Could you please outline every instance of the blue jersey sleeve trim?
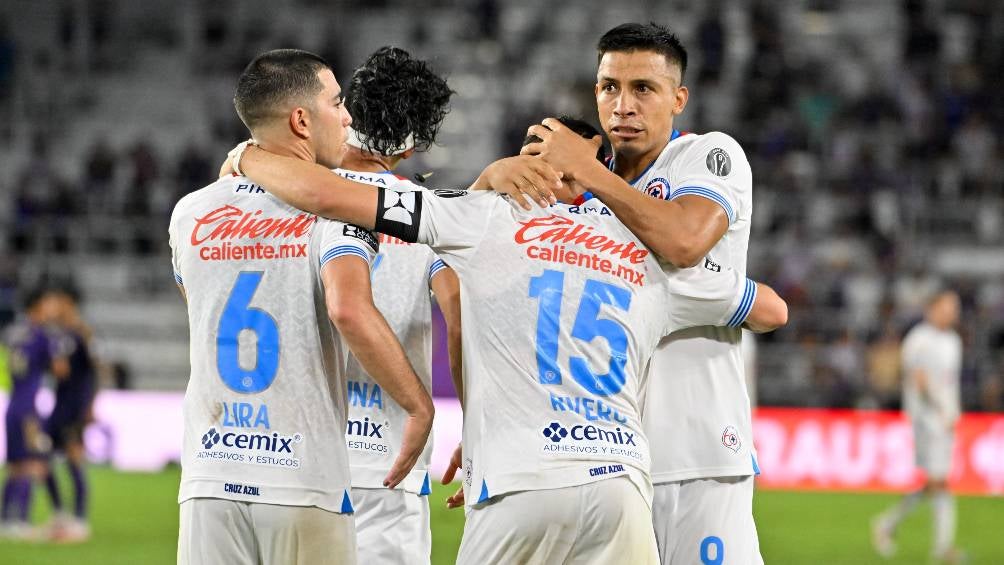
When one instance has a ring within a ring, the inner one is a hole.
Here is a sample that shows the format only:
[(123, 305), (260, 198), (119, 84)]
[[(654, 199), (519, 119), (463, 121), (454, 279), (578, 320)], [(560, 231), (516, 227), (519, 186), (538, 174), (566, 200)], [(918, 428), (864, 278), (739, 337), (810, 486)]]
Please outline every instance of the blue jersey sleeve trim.
[(183, 286), (184, 286), (182, 277), (179, 273), (175, 272), (174, 273), (174, 278), (177, 284)]
[(745, 321), (751, 310), (756, 298), (756, 284), (751, 280), (747, 278), (742, 298), (736, 311), (730, 319), (726, 326), (733, 327), (738, 327)]
[(339, 257), (350, 255), (359, 256), (369, 263), (370, 261), (370, 255), (366, 250), (361, 247), (350, 245), (340, 245), (329, 250), (323, 254), (320, 260), (320, 266), (322, 267), (332, 260)]
[(441, 259), (437, 259), (430, 265), (428, 279), (429, 277), (430, 282), (434, 276), (439, 272), (449, 267)]
[(728, 217), (730, 225), (736, 221), (736, 215), (731, 205), (725, 197), (718, 192), (706, 187), (692, 186), (680, 187), (671, 193), (670, 200), (686, 195), (691, 195), (700, 196), (714, 201), (723, 207)]

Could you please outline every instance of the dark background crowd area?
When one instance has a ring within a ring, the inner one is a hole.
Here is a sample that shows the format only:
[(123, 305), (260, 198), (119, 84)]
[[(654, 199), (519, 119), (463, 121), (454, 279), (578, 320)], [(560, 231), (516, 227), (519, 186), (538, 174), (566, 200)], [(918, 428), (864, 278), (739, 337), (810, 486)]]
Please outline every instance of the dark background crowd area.
[[(899, 408), (900, 342), (906, 330), (920, 319), (927, 297), (942, 287), (955, 288), (962, 298), (963, 400), (967, 410), (1004, 410), (1004, 194), (1004, 3), (987, 0), (929, 1), (633, 2), (551, 2), (475, 0), (464, 2), (347, 1), (233, 2), (86, 0), (36, 2), (9, 0), (0, 11), (0, 323), (13, 320), (18, 292), (47, 277), (73, 278), (83, 291), (105, 353), (130, 362), (137, 387), (181, 389), (185, 378), (187, 333), (170, 274), (165, 226), (178, 198), (211, 182), (227, 150), (247, 135), (230, 105), (233, 83), (243, 66), (258, 52), (275, 47), (298, 47), (319, 52), (332, 62), (342, 85), (370, 51), (386, 43), (405, 47), (448, 75), (456, 95), (437, 147), (403, 166), (407, 173), (434, 171), (429, 185), (466, 186), (488, 162), (517, 151), (527, 125), (551, 114), (570, 113), (594, 121), (595, 42), (605, 30), (623, 21), (657, 21), (677, 30), (692, 56), (686, 79), (692, 98), (677, 127), (694, 132), (721, 130), (736, 138), (748, 154), (754, 177), (754, 209), (748, 275), (774, 286), (790, 306), (789, 326), (756, 340), (758, 395), (760, 404), (816, 407)], [(164, 327), (150, 327), (150, 312), (163, 313)]]

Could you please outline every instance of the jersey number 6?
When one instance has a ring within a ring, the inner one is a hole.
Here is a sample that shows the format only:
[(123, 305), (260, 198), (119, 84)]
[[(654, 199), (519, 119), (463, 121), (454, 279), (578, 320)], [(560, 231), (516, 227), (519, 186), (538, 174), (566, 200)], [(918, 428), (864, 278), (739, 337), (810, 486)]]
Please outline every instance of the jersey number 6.
[[(589, 343), (599, 337), (607, 341), (610, 351), (610, 358), (607, 373), (598, 375), (591, 370), (587, 360), (581, 357), (569, 357), (569, 368), (573, 379), (591, 393), (598, 396), (608, 396), (619, 393), (625, 383), (624, 371), (627, 359), (628, 336), (622, 325), (614, 320), (599, 318), (601, 306), (606, 305), (625, 311), (630, 308), (631, 294), (623, 288), (593, 279), (586, 279), (570, 337)], [(553, 385), (562, 383), (562, 372), (557, 363), (561, 308), (564, 286), (564, 272), (545, 270), (541, 275), (530, 279), (529, 297), (539, 299), (538, 316), (536, 334), (536, 352), (539, 382), (546, 385)]]
[[(267, 389), (275, 379), (279, 361), (279, 331), (275, 319), (263, 310), (250, 307), (250, 303), (264, 275), (264, 272), (243, 272), (239, 274), (225, 305), (217, 330), (217, 367), (221, 378), (229, 389), (242, 393), (256, 393)], [(241, 368), (239, 357), (239, 335), (246, 330), (254, 333), (257, 339), (255, 365), (250, 369)]]

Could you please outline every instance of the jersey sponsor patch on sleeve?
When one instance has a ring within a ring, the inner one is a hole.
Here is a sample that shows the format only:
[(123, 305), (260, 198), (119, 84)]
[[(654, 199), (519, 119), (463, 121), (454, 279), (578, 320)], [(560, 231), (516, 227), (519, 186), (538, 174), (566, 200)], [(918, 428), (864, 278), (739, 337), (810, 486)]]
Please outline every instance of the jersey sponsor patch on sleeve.
[(356, 238), (370, 246), (375, 252), (379, 252), (379, 242), (376, 236), (368, 230), (354, 225), (349, 224), (344, 226), (343, 231), (344, 236)]
[(723, 148), (713, 148), (708, 154), (706, 158), (706, 164), (709, 171), (713, 174), (720, 177), (727, 177), (731, 172), (731, 159), (728, 153)]

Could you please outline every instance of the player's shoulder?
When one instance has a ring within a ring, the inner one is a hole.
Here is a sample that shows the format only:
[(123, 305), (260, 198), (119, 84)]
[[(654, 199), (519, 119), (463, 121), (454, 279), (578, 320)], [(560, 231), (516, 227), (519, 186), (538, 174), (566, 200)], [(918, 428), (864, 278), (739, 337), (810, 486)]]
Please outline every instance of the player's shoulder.
[(904, 336), (904, 349), (909, 345), (915, 345), (927, 342), (935, 337), (934, 328), (923, 320), (911, 326)]
[(413, 182), (405, 177), (395, 174), (389, 171), (377, 172), (357, 171), (341, 168), (336, 168), (331, 171), (348, 180), (401, 192), (418, 191), (426, 190), (424, 187)]
[(33, 326), (25, 320), (18, 320), (4, 329), (2, 333), (3, 341), (13, 347), (18, 347), (26, 342), (30, 341), (33, 334)]
[[(738, 141), (727, 133), (716, 131), (712, 131), (701, 134), (689, 134), (680, 137), (676, 142), (681, 142), (681, 154), (690, 159), (704, 160), (706, 164), (716, 162), (729, 165), (731, 169), (734, 165), (749, 167), (745, 153)], [(725, 172), (719, 167), (718, 171), (712, 169), (712, 173)]]
[(336, 220), (321, 217), (317, 217), (315, 234), (320, 234), (320, 239), (322, 247), (327, 242), (331, 240), (340, 240), (349, 239), (366, 245), (371, 248), (374, 252), (379, 252), (380, 246), (380, 242), (378, 236), (372, 231), (356, 225)]
[(266, 192), (246, 178), (235, 174), (231, 174), (224, 177), (219, 178), (215, 181), (201, 188), (195, 190), (182, 197), (175, 205), (172, 216), (177, 216), (181, 213), (199, 205), (199, 204), (218, 196), (235, 190), (240, 186), (244, 186), (249, 190), (256, 190), (263, 194)]

